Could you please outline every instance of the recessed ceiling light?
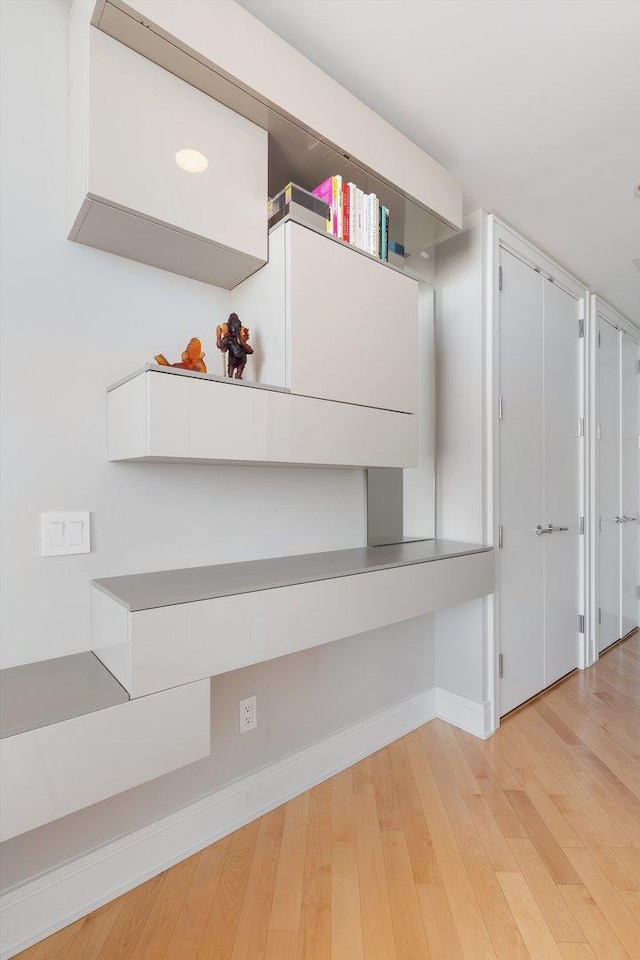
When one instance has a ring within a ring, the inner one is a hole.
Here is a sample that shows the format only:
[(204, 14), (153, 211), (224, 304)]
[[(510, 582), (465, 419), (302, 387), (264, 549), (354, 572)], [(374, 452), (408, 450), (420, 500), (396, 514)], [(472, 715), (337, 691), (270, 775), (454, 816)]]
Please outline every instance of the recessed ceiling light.
[(208, 167), (208, 160), (206, 156), (199, 151), (192, 149), (181, 149), (175, 155), (175, 162), (183, 171), (191, 173), (200, 173), (205, 171)]

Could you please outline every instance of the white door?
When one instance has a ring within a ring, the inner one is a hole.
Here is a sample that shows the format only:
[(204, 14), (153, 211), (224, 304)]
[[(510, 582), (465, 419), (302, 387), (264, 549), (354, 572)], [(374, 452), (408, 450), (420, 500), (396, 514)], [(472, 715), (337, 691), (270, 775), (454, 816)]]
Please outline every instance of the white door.
[(499, 479), (500, 521), (503, 539), (499, 567), (500, 613), (500, 647), (502, 658), (501, 713), (508, 712), (544, 687), (544, 585), (543, 553), (545, 536), (536, 536), (533, 531), (543, 520), (543, 341), (542, 337), (543, 281), (540, 275), (508, 252), (501, 250), (502, 285), (499, 320), (499, 377), (502, 412), (500, 424)]
[(578, 407), (579, 388), (578, 301), (509, 252), (501, 249), (502, 287), (499, 312), (499, 389), (502, 411), (499, 448), (499, 510), (503, 544), (500, 554), (500, 647), (502, 656), (501, 715), (508, 712), (577, 666), (578, 650), (578, 587), (580, 570), (578, 528), (579, 506), (579, 470)]
[(598, 329), (598, 388), (599, 404), (598, 427), (598, 597), (599, 613), (598, 646), (601, 652), (621, 637), (620, 607), (621, 592), (620, 515), (621, 462), (620, 453), (620, 407), (621, 391), (620, 368), (620, 332), (600, 317)]
[(544, 525), (550, 527), (553, 532), (543, 535), (545, 599), (544, 686), (548, 686), (575, 668), (578, 662), (578, 614), (580, 563), (579, 514), (580, 494), (580, 454), (579, 423), (580, 353), (578, 335), (578, 301), (555, 284), (545, 280), (543, 284), (544, 298), (544, 390)]
[(639, 385), (639, 344), (623, 331), (621, 337), (621, 477), (620, 509), (621, 597), (621, 617), (620, 636), (624, 636), (638, 626), (639, 544), (639, 452), (638, 448), (640, 432)]

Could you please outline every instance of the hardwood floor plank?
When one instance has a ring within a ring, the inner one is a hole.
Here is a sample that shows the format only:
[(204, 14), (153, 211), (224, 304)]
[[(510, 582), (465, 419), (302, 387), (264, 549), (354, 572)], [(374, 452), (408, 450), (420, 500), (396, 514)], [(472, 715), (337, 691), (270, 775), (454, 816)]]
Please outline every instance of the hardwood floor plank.
[(269, 927), (270, 930), (299, 932), (300, 920), (309, 806), (309, 792), (286, 803), (282, 841), (279, 855)]
[(229, 836), (206, 848), (198, 856), (198, 863), (174, 930), (169, 940), (165, 960), (196, 960), (202, 944), (231, 840)]
[(299, 935), (297, 931), (283, 931), (269, 930), (267, 937), (267, 941), (265, 955), (265, 960), (297, 960)]
[(616, 931), (617, 936), (632, 960), (640, 960), (640, 918), (634, 916), (625, 903), (618, 895), (613, 885), (587, 850), (577, 848), (568, 851), (568, 855), (590, 895)]
[(569, 943), (558, 943), (564, 960), (599, 960), (590, 945), (585, 942), (581, 943), (567, 942)]
[(561, 891), (551, 875), (547, 867), (530, 840), (516, 838), (511, 840), (510, 844), (518, 864), (518, 868), (524, 877), (549, 928), (557, 941), (577, 942), (585, 940), (584, 934), (563, 897)]
[(284, 827), (285, 813), (284, 806), (280, 806), (261, 818), (259, 831), (247, 883), (244, 901), (240, 915), (232, 952), (232, 960), (263, 960), (265, 952), (279, 857)]
[(430, 954), (413, 876), (411, 864), (404, 833), (400, 831), (392, 832), (386, 831), (381, 833), (382, 846), (388, 887), (390, 891), (389, 898), (396, 950), (397, 960), (430, 960)]
[(403, 827), (402, 817), (397, 795), (389, 748), (378, 752), (371, 757), (371, 762), (374, 786), (380, 829), (382, 831), (401, 831)]
[(443, 884), (419, 884), (417, 887), (418, 897), (432, 960), (464, 960), (464, 956)]
[(332, 845), (331, 882), (331, 960), (364, 960), (358, 867), (358, 859), (355, 841), (335, 840)]
[(390, 750), (391, 766), (397, 787), (398, 804), (401, 815), (400, 826), (405, 832), (415, 883), (440, 883), (441, 876), (428, 825), (406, 751), (402, 742), (395, 742)]
[(427, 728), (422, 727), (420, 731), (407, 736), (404, 741), (425, 815), (429, 825), (439, 867), (465, 960), (496, 960), (496, 954), (466, 869), (432, 771), (428, 761), (426, 746), (422, 738)]
[(366, 960), (397, 960), (383, 853), (375, 797), (370, 794), (354, 795), (356, 818), (357, 851), (361, 914), (363, 931), (363, 949)]
[(629, 956), (604, 915), (586, 888), (581, 885), (564, 885), (560, 887), (562, 894), (582, 929), (588, 942), (599, 960), (629, 960)]
[(547, 925), (530, 890), (524, 877), (519, 873), (499, 873), (498, 878), (512, 913), (531, 957), (538, 957), (547, 960), (562, 960), (562, 954)]
[(129, 892), (124, 901), (123, 906), (116, 921), (97, 956), (97, 960), (129, 960), (136, 946), (150, 912), (162, 886), (166, 871)]
[(524, 789), (519, 791), (506, 791), (506, 795), (526, 829), (532, 843), (549, 870), (551, 875), (556, 883), (579, 884), (580, 879), (565, 853), (545, 823)]
[(230, 960), (249, 875), (252, 860), (260, 828), (260, 821), (253, 821), (234, 833), (231, 837), (197, 960)]
[(330, 779), (312, 789), (310, 795), (305, 858), (302, 889), (301, 919), (298, 955), (299, 960), (327, 960), (331, 952), (331, 853), (332, 849), (331, 832), (332, 786)]
[(198, 854), (182, 861), (165, 873), (161, 888), (149, 913), (139, 939), (130, 956), (130, 960), (163, 960), (166, 954), (167, 946), (175, 928), (192, 879), (196, 871)]
[(362, 793), (375, 795), (375, 790), (372, 771), (371, 758), (369, 757), (356, 764), (351, 768), (353, 780), (353, 790), (354, 794), (360, 794)]
[(332, 781), (332, 836), (333, 840), (355, 841), (355, 820), (353, 778), (351, 767), (335, 776)]
[(472, 794), (464, 797), (465, 802), (473, 819), (474, 824), (484, 846), (494, 870), (500, 872), (515, 872), (519, 869), (508, 841), (502, 832), (484, 796)]

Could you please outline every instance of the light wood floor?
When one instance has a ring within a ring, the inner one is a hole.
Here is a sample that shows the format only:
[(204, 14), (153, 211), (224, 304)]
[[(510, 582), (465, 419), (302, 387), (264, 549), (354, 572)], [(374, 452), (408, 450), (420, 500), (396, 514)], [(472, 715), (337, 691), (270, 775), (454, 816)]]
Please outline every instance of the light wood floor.
[(383, 960), (607, 960), (640, 959), (640, 640), (638, 634), (610, 651), (593, 669), (576, 675), (507, 719), (494, 737), (484, 743), (437, 720), (192, 857), (20, 955), (23, 960)]

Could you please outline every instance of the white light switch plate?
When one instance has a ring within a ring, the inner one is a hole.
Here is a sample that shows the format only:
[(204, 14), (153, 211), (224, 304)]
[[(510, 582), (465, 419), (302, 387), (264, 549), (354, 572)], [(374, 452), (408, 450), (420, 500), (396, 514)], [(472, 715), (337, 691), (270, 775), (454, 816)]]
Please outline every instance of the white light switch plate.
[(90, 552), (91, 547), (90, 538), (90, 511), (77, 511), (61, 513), (41, 513), (42, 557), (86, 553)]

